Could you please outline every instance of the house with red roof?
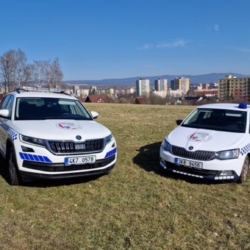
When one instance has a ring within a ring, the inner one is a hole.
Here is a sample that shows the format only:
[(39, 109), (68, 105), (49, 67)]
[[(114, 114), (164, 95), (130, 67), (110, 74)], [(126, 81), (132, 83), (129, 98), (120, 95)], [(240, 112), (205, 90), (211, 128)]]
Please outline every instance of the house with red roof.
[(90, 95), (86, 98), (85, 102), (98, 103), (114, 103), (114, 100), (106, 95)]

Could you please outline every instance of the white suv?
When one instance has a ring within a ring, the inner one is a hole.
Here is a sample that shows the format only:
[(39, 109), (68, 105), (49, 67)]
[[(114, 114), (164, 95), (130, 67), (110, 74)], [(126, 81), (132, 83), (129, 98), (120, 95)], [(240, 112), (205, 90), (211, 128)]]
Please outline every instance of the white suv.
[(109, 129), (93, 120), (99, 114), (92, 111), (89, 113), (83, 105), (74, 97), (65, 93), (31, 92), (19, 89), (9, 93), (5, 96), (0, 105), (0, 151), (2, 155), (6, 160), (7, 164), (9, 184), (18, 185), (22, 180), (37, 179), (55, 179), (77, 177), (109, 173), (116, 163), (117, 157), (117, 147), (115, 139)]
[(165, 170), (192, 177), (216, 180), (237, 180), (240, 182), (245, 182), (247, 178), (249, 170), (250, 142), (250, 106), (244, 103), (236, 104), (225, 104), (208, 104), (197, 107), (184, 121), (180, 120), (176, 121), (179, 126), (166, 136), (163, 141), (160, 150), (160, 165)]

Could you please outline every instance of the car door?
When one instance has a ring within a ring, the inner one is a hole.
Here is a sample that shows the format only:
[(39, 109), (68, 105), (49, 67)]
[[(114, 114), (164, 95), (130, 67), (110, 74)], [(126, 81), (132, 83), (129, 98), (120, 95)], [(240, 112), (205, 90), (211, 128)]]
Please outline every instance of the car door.
[(0, 152), (5, 158), (6, 150), (6, 141), (8, 137), (9, 123), (11, 119), (12, 110), (13, 108), (14, 96), (12, 95), (6, 95), (2, 101), (0, 105), (0, 109), (8, 109), (10, 113), (9, 116), (10, 117), (4, 117), (0, 116)]

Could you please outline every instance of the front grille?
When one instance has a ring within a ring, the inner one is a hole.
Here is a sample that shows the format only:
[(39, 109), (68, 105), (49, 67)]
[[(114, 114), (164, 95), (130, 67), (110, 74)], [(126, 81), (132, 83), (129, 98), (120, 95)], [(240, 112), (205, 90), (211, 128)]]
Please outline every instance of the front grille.
[(95, 163), (91, 164), (74, 165), (66, 166), (64, 164), (52, 163), (46, 163), (27, 161), (23, 161), (23, 167), (31, 169), (49, 172), (65, 172), (69, 171), (88, 170), (95, 169), (107, 166), (109, 164), (115, 160), (115, 155), (108, 158), (109, 159), (97, 160)]
[(172, 153), (173, 155), (185, 158), (197, 160), (207, 161), (212, 159), (215, 153), (210, 151), (204, 151), (198, 150), (193, 152), (189, 151), (188, 151), (184, 148), (179, 147), (175, 146), (172, 146)]
[(103, 150), (104, 144), (104, 140), (102, 139), (99, 139), (95, 140), (88, 140), (84, 142), (78, 143), (70, 141), (48, 141), (49, 149), (52, 153), (58, 154), (71, 153), (86, 153), (99, 152)]

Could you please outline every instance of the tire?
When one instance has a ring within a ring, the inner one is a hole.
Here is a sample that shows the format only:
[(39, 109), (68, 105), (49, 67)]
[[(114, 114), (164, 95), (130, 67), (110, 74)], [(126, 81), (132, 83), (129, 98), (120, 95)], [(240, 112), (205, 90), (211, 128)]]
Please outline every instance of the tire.
[(8, 179), (10, 185), (17, 185), (21, 184), (21, 179), (17, 168), (15, 152), (13, 146), (11, 146), (8, 151), (7, 165)]
[(249, 158), (247, 155), (246, 157), (242, 167), (241, 174), (239, 178), (239, 183), (243, 183), (246, 182), (247, 178), (249, 174)]

